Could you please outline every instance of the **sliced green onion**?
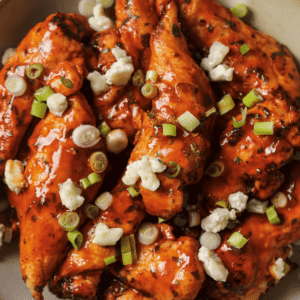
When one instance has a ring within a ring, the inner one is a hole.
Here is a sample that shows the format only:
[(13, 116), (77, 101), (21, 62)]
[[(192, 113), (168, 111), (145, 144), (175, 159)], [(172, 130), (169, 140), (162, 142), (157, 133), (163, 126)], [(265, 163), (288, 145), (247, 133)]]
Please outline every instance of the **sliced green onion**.
[(73, 85), (72, 82), (68, 79), (64, 77), (61, 77), (60, 79), (63, 85), (70, 89), (74, 86)]
[(271, 200), (272, 204), (276, 207), (280, 207), (282, 208), (286, 206), (287, 205), (287, 201), (288, 201), (287, 197), (284, 193), (280, 192), (277, 192), (272, 198)]
[(174, 136), (175, 138), (176, 134), (176, 126), (172, 124), (162, 124), (163, 128), (163, 135), (166, 136)]
[(100, 173), (104, 171), (105, 171), (106, 168), (108, 164), (108, 160), (106, 156), (103, 152), (99, 151), (93, 153), (90, 158), (90, 165), (92, 170), (96, 173)]
[(205, 116), (208, 117), (217, 113), (217, 111), (215, 107), (214, 107), (209, 110), (205, 112)]
[(252, 89), (242, 100), (243, 104), (249, 108), (252, 107), (255, 102), (262, 101), (263, 99), (259, 93), (254, 89)]
[(103, 192), (95, 201), (95, 205), (101, 209), (101, 210), (105, 210), (112, 205), (113, 201), (113, 197), (111, 193), (107, 192)]
[(35, 100), (33, 100), (33, 103), (31, 109), (31, 115), (35, 116), (39, 118), (44, 118), (45, 115), (47, 110), (47, 105), (45, 103)]
[(180, 125), (187, 130), (191, 132), (197, 128), (200, 124), (200, 121), (192, 114), (188, 111), (185, 112), (185, 113), (180, 116), (179, 116), (177, 120)]
[(233, 109), (235, 106), (235, 104), (230, 94), (228, 94), (223, 97), (222, 98), (217, 104), (219, 109), (220, 115), (224, 115), (225, 114), (229, 111)]
[(14, 74), (10, 76), (5, 80), (5, 86), (9, 93), (13, 95), (14, 96), (20, 96), (24, 94), (27, 88), (27, 84), (23, 77), (20, 76), (16, 74)]
[(92, 185), (98, 182), (101, 182), (101, 177), (96, 173), (92, 173), (88, 175), (88, 180), (90, 181), (91, 185)]
[(214, 162), (210, 164), (210, 165), (206, 171), (206, 174), (212, 177), (216, 177), (220, 176), (223, 172), (225, 168), (223, 162), (219, 160), (218, 160)]
[(34, 93), (35, 98), (40, 101), (47, 101), (48, 97), (54, 94), (54, 92), (49, 86), (45, 86), (40, 88)]
[(137, 261), (137, 255), (136, 244), (134, 234), (130, 234), (132, 235), (129, 235), (129, 240), (131, 248), (132, 255), (133, 259), (133, 261)]
[(41, 74), (43, 70), (43, 65), (39, 63), (38, 63), (31, 65), (28, 69), (27, 67), (26, 73), (28, 78), (33, 79), (34, 79), (38, 78)]
[(132, 80), (134, 86), (138, 86), (139, 87), (143, 86), (145, 82), (145, 78), (142, 70), (137, 70), (134, 74)]
[(97, 206), (92, 204), (89, 204), (85, 206), (85, 210), (86, 214), (90, 219), (94, 219), (99, 215), (99, 211), (100, 211), (98, 207)]
[(133, 234), (132, 237), (128, 236), (121, 238), (121, 249), (122, 259), (123, 265), (128, 265), (133, 263), (137, 258), (137, 256), (135, 242)]
[(130, 186), (128, 189), (129, 194), (133, 197), (135, 197), (139, 195), (140, 193), (138, 191), (137, 192), (133, 186)]
[(255, 122), (254, 125), (254, 134), (257, 135), (273, 135), (274, 133), (274, 122), (272, 121), (268, 121), (270, 122)]
[(248, 10), (247, 6), (241, 3), (236, 4), (234, 7), (231, 8), (232, 13), (238, 18), (242, 18), (245, 17), (248, 12)]
[(168, 220), (158, 217), (158, 222), (159, 224), (164, 222)]
[(227, 241), (228, 243), (229, 244), (238, 249), (241, 249), (248, 241), (242, 234), (238, 232), (234, 232)]
[(167, 169), (166, 174), (167, 177), (170, 178), (176, 178), (179, 173), (181, 168), (179, 164), (176, 162), (170, 162)]
[(158, 90), (156, 85), (150, 84), (147, 84), (143, 85), (143, 86), (141, 90), (142, 95), (146, 98), (149, 99), (155, 98), (157, 96)]
[(210, 250), (214, 250), (218, 248), (221, 243), (221, 238), (219, 234), (218, 233), (208, 232), (203, 232), (200, 237), (199, 240), (200, 244), (205, 247), (209, 249)]
[(156, 83), (158, 75), (155, 71), (149, 70), (148, 70), (146, 74), (146, 81), (149, 80), (153, 83)]
[(269, 221), (272, 225), (280, 223), (280, 220), (277, 213), (275, 208), (274, 205), (270, 207), (266, 210), (266, 213)]
[(75, 212), (71, 212), (70, 211), (66, 212), (61, 215), (60, 216), (58, 220), (59, 225), (65, 230), (68, 231), (73, 231), (78, 226), (80, 219), (79, 215)]
[(233, 126), (236, 128), (240, 128), (241, 127), (245, 124), (246, 120), (247, 112), (247, 107), (245, 107), (242, 111), (242, 119), (240, 121), (236, 121), (235, 117), (232, 117), (233, 122)]
[(80, 179), (80, 181), (84, 189), (89, 188), (87, 187), (91, 186), (91, 184), (88, 178), (82, 178), (84, 179)]
[(154, 224), (147, 222), (142, 224), (141, 225), (137, 234), (139, 242), (143, 244), (144, 245), (149, 245), (153, 243), (157, 240), (159, 233), (159, 231), (155, 224)]
[(243, 55), (244, 55), (248, 52), (250, 51), (250, 47), (245, 43), (239, 48), (240, 53)]
[(128, 137), (126, 131), (125, 131), (122, 129), (116, 129), (110, 132), (109, 132), (106, 138), (106, 142), (107, 150), (117, 155), (123, 151), (125, 150), (128, 145)]
[(228, 207), (228, 203), (225, 201), (219, 201), (215, 203), (215, 205), (220, 206), (224, 208), (227, 208)]
[(284, 263), (284, 268), (283, 273), (286, 275), (290, 270), (290, 266), (285, 262)]
[(108, 265), (109, 265), (116, 262), (117, 261), (114, 255), (112, 256), (111, 256), (107, 258), (104, 259), (105, 264)]
[(100, 131), (100, 135), (103, 137), (106, 137), (107, 135), (111, 130), (110, 128), (104, 120), (98, 127), (99, 131)]
[(73, 247), (77, 250), (82, 246), (83, 242), (83, 235), (77, 230), (72, 230), (74, 231), (69, 231), (67, 235), (68, 239), (71, 243)]

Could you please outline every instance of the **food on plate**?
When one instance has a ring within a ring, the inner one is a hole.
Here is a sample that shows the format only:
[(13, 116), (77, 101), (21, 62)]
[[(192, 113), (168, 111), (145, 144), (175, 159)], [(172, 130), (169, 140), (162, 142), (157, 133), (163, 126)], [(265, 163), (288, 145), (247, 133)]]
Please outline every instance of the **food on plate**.
[[(202, 59), (201, 66), (208, 71), (211, 77), (211, 72), (217, 68), (218, 63), (234, 70), (232, 81), (226, 81), (222, 80), (218, 85), (223, 95), (229, 94), (236, 102), (243, 101), (243, 107), (248, 108), (245, 118), (241, 115), (235, 117), (240, 122), (243, 118), (245, 123), (242, 127), (234, 121), (228, 122), (220, 137), (219, 146), (221, 150), (211, 159), (222, 164), (223, 171), (216, 178), (208, 176), (201, 182), (201, 190), (209, 199), (209, 209), (213, 208), (216, 202), (222, 200), (227, 201), (230, 194), (241, 191), (245, 194), (250, 192), (259, 199), (265, 199), (271, 196), (280, 186), (283, 182), (284, 178), (279, 169), (292, 160), (294, 147), (299, 147), (298, 129), (299, 115), (300, 78), (292, 57), (286, 48), (271, 37), (257, 31), (235, 17), (230, 10), (211, 0), (195, 0), (188, 3), (183, 0), (178, 0), (181, 19), (188, 35), (205, 56), (210, 52), (208, 56)], [(218, 51), (213, 49), (222, 48), (227, 48), (227, 54), (223, 60), (219, 61)], [(253, 128), (259, 125), (269, 126), (269, 132), (264, 133), (259, 129), (257, 133)], [(248, 51), (244, 52), (245, 44)]]
[[(112, 300), (119, 299), (219, 299), (256, 300), (289, 272), (288, 257), (291, 252), (290, 244), (300, 238), (298, 205), (299, 163), (291, 163), (299, 146), (299, 121), (300, 77), (289, 51), (272, 38), (251, 28), (234, 15), (244, 16), (248, 10), (243, 6), (235, 6), (233, 12), (212, 0), (117, 0), (113, 9), (112, 1), (80, 0), (79, 11), (84, 15), (56, 13), (34, 27), (15, 50), (10, 48), (3, 57), (4, 67), (0, 73), (2, 93), (1, 103), (0, 172), (4, 177), (10, 209), (5, 201), (0, 200), (0, 246), (20, 233), (20, 256), (22, 276), (34, 298), (43, 299), (43, 288), (48, 284), (49, 290), (59, 298)], [(108, 272), (113, 279), (106, 279)]]

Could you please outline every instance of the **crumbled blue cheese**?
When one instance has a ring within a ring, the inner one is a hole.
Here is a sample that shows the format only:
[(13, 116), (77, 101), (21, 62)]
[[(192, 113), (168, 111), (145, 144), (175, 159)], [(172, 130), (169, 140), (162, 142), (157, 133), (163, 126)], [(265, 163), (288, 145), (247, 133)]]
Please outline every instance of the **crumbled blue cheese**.
[(94, 94), (97, 95), (108, 90), (110, 88), (108, 84), (106, 82), (106, 77), (105, 75), (101, 75), (98, 71), (94, 71), (90, 73), (89, 73), (87, 77), (91, 84), (91, 88), (92, 88)]
[(160, 183), (155, 173), (161, 173), (168, 167), (162, 163), (159, 159), (148, 159), (148, 156), (143, 156), (141, 160), (135, 161), (128, 165), (125, 174), (122, 179), (123, 183), (127, 185), (131, 185), (135, 184), (140, 177), (142, 182), (142, 186), (149, 190), (154, 191), (158, 189), (160, 185)]
[(232, 81), (233, 79), (233, 74), (234, 68), (230, 68), (230, 67), (224, 64), (221, 64), (209, 71), (209, 76), (211, 81)]
[(121, 238), (124, 232), (122, 228), (110, 228), (105, 224), (100, 222), (96, 227), (95, 230), (95, 236), (93, 240), (93, 243), (97, 244), (100, 246), (111, 246), (116, 245), (117, 241)]
[(243, 211), (246, 207), (248, 198), (248, 196), (239, 191), (238, 192), (231, 194), (230, 194), (228, 198), (231, 208), (233, 208), (239, 211), (239, 212)]
[(225, 57), (228, 53), (230, 49), (229, 47), (217, 41), (211, 45), (211, 46), (209, 50), (209, 54), (207, 58), (203, 58), (200, 65), (203, 70), (208, 71), (212, 70), (212, 69), (218, 65), (223, 61)]
[(75, 210), (82, 205), (85, 199), (79, 194), (81, 194), (81, 190), (80, 188), (75, 186), (72, 180), (69, 177), (69, 179), (60, 185), (59, 193), (61, 200), (62, 204), (72, 211)]
[(287, 274), (284, 272), (285, 268), (285, 263), (282, 258), (278, 258), (275, 262), (273, 266), (271, 268), (271, 273), (275, 279), (279, 280), (285, 276)]
[(8, 160), (5, 165), (4, 178), (5, 176), (5, 182), (9, 189), (14, 192), (18, 194), (21, 190), (23, 188), (27, 186), (27, 183), (24, 172), (24, 166), (22, 162), (18, 160)]
[(128, 56), (124, 57), (122, 57), (112, 64), (110, 68), (106, 73), (106, 79), (108, 84), (112, 84), (120, 86), (121, 85), (126, 85), (130, 79), (134, 69), (132, 62), (132, 58)]
[(93, 16), (88, 19), (89, 24), (92, 29), (98, 32), (107, 30), (108, 29), (114, 28), (114, 25), (110, 18), (109, 18), (105, 15), (104, 10), (102, 4), (98, 4), (94, 6), (93, 11)]
[(117, 61), (118, 60), (121, 58), (125, 58), (127, 55), (126, 51), (117, 46), (116, 46), (111, 50)]
[(49, 109), (52, 114), (57, 116), (62, 117), (62, 116), (64, 112), (68, 107), (67, 97), (60, 93), (55, 93), (53, 94), (47, 98), (47, 105)]
[(5, 64), (16, 52), (16, 48), (10, 48), (6, 49), (2, 57), (2, 65), (6, 65)]
[(228, 220), (232, 220), (236, 219), (236, 214), (234, 209), (230, 211), (226, 208), (216, 208), (216, 209), (212, 211), (212, 213), (201, 221), (201, 228), (207, 232), (213, 232), (215, 233), (225, 229), (228, 223)]
[(207, 248), (203, 246), (202, 246), (199, 251), (198, 256), (199, 260), (203, 262), (204, 268), (207, 275), (208, 275), (215, 280), (218, 281), (226, 282), (229, 272), (222, 263), (220, 259), (217, 254)]

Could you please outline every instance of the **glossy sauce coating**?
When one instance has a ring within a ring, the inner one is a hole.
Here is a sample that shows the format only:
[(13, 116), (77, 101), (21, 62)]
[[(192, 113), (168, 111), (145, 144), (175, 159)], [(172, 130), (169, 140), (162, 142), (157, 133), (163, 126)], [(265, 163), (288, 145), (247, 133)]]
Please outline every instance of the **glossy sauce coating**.
[[(145, 215), (143, 205), (139, 197), (132, 198), (126, 188), (122, 183), (119, 183), (112, 192), (113, 198), (113, 203), (107, 210), (101, 211), (100, 215), (95, 219), (90, 221), (83, 227), (82, 232), (84, 239), (84, 243), (79, 251), (73, 250), (71, 251), (66, 259), (62, 264), (49, 285), (50, 290), (54, 293), (59, 295), (62, 294), (66, 297), (83, 297), (83, 294), (77, 294), (72, 287), (73, 286), (72, 277), (78, 276), (79, 279), (82, 274), (81, 284), (85, 286), (84, 274), (92, 275), (92, 272), (104, 269), (106, 265), (104, 259), (116, 254), (116, 250), (115, 246), (108, 246), (104, 247), (93, 243), (95, 228), (98, 223), (101, 222), (112, 228), (123, 228), (124, 232), (124, 236), (134, 233)], [(90, 287), (86, 286), (85, 290), (82, 288), (80, 292), (89, 295)], [(68, 287), (65, 279), (71, 279)], [(96, 284), (94, 291), (95, 294), (97, 285)], [(100, 273), (98, 279), (100, 282)], [(92, 297), (88, 299), (94, 299)]]
[[(35, 299), (42, 299), (42, 290), (63, 258), (67, 253), (69, 247), (66, 248), (68, 241), (66, 232), (59, 226), (58, 219), (59, 215), (66, 211), (66, 207), (62, 205), (59, 194), (59, 185), (71, 178), (76, 185), (80, 187), (80, 179), (87, 177), (92, 171), (88, 163), (89, 156), (96, 150), (106, 151), (101, 142), (91, 148), (81, 148), (74, 144), (71, 136), (74, 129), (82, 124), (95, 125), (95, 119), (89, 106), (82, 94), (78, 93), (68, 98), (69, 107), (61, 118), (50, 113), (38, 124), (28, 142), (31, 151), (25, 170), (25, 176), (27, 180), (28, 186), (18, 194), (7, 190), (8, 198), (11, 203), (22, 203), (21, 210), (21, 229), (20, 246), (21, 268), (23, 278), (31, 291)], [(80, 194), (85, 198), (85, 203), (91, 202), (101, 186), (101, 182), (95, 184)], [(86, 218), (82, 207), (77, 210), (82, 224)], [(99, 176), (103, 178), (103, 173)]]
[[(0, 175), (3, 175), (6, 160), (15, 157), (21, 141), (32, 119), (30, 112), (34, 93), (42, 85), (49, 85), (55, 92), (59, 92), (67, 96), (72, 94), (80, 89), (86, 72), (84, 57), (84, 46), (81, 42), (82, 39), (90, 35), (92, 31), (89, 27), (87, 21), (83, 16), (76, 14), (68, 14), (58, 13), (49, 16), (45, 21), (36, 25), (27, 35), (18, 46), (16, 54), (6, 63), (0, 74)], [(16, 97), (12, 96), (7, 90), (5, 86), (5, 79), (12, 74), (17, 74), (24, 78), (27, 83), (27, 87), (26, 91), (22, 96)], [(37, 63), (41, 63), (44, 69), (40, 77), (34, 80), (27, 78), (26, 73), (26, 69), (31, 65)], [(72, 81), (72, 88), (68, 88), (62, 84), (61, 79), (62, 76)]]
[[(289, 252), (286, 246), (300, 238), (300, 217), (300, 184), (299, 163), (294, 163), (294, 165), (286, 170), (287, 180), (279, 191), (286, 195), (288, 200), (287, 205), (283, 208), (275, 208), (281, 221), (280, 224), (272, 225), (265, 214), (249, 214), (243, 222), (232, 231), (226, 231), (222, 232), (222, 243), (216, 251), (225, 266), (230, 271), (226, 283), (209, 284), (208, 295), (213, 299), (255, 300), (271, 286), (278, 282), (271, 274), (271, 268), (278, 258), (285, 260)], [(246, 245), (240, 250), (228, 245), (227, 240), (233, 232), (240, 232), (245, 238), (249, 239)]]
[(199, 244), (196, 240), (189, 237), (181, 237), (177, 239), (172, 235), (172, 227), (165, 224), (156, 226), (160, 229), (160, 235), (156, 241), (149, 245), (143, 245), (136, 239), (138, 259), (135, 263), (123, 267), (120, 271), (116, 272), (118, 278), (138, 290), (142, 291), (154, 299), (159, 300), (167, 300), (176, 299), (187, 300), (194, 299), (200, 289), (205, 278), (204, 271), (201, 263), (198, 259)]
[[(264, 199), (270, 196), (279, 188), (283, 181), (283, 175), (277, 170), (292, 159), (293, 147), (299, 147), (298, 128), (294, 125), (299, 122), (298, 101), (300, 94), (300, 78), (290, 52), (272, 38), (253, 29), (235, 17), (229, 10), (212, 0), (198, 0), (188, 3), (178, 0), (180, 15), (190, 37), (202, 51), (207, 52), (213, 42), (218, 41), (229, 47), (230, 51), (222, 62), (235, 69), (232, 82), (220, 82), (219, 87), (224, 94), (230, 93), (233, 98), (240, 100), (254, 88), (263, 96), (264, 101), (257, 103), (254, 108), (248, 109), (246, 125), (238, 129), (234, 128), (231, 120), (227, 125), (220, 138), (220, 151), (212, 160), (221, 160), (225, 166), (225, 172), (218, 178), (205, 178), (201, 184), (201, 189), (211, 200), (208, 207), (213, 208), (215, 202), (219, 200), (227, 200), (229, 195), (240, 190), (245, 193), (252, 192), (257, 198)], [(253, 130), (253, 124), (258, 121), (274, 121), (274, 136), (255, 136)], [(239, 51), (240, 46), (245, 43), (250, 47), (250, 51), (243, 55)], [(241, 120), (241, 114), (236, 119)]]
[[(209, 154), (210, 140), (209, 134), (214, 123), (213, 117), (205, 118), (205, 112), (214, 106), (214, 97), (208, 81), (203, 72), (193, 61), (188, 50), (177, 19), (177, 9), (175, 3), (171, 2), (168, 6), (164, 6), (165, 10), (161, 20), (153, 34), (150, 41), (151, 57), (149, 69), (157, 72), (158, 76), (157, 84), (158, 94), (152, 101), (152, 113), (148, 115), (144, 113), (137, 113), (135, 120), (136, 127), (140, 129), (137, 144), (131, 155), (129, 163), (140, 159), (144, 155), (159, 159), (166, 165), (173, 161), (178, 163), (181, 169), (179, 174), (176, 178), (171, 180), (163, 173), (158, 175), (161, 185), (157, 191), (152, 192), (146, 189), (139, 182), (139, 186), (147, 212), (152, 215), (156, 215), (165, 218), (170, 218), (180, 211), (183, 199), (182, 186), (198, 182), (202, 178), (205, 161)], [(186, 131), (177, 123), (177, 117), (188, 111), (199, 119), (202, 124), (192, 133)], [(162, 127), (164, 123), (174, 124), (177, 128), (177, 137), (163, 136)], [(158, 8), (161, 3), (157, 3)]]

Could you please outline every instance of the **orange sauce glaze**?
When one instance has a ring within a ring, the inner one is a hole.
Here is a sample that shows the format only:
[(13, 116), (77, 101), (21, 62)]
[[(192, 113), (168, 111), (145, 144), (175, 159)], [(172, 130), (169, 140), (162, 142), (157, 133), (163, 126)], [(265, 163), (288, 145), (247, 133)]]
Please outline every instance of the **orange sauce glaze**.
[[(84, 58), (84, 52), (85, 48), (81, 41), (92, 33), (85, 17), (77, 14), (68, 14), (58, 13), (49, 16), (45, 21), (36, 25), (21, 42), (17, 49), (16, 53), (5, 65), (0, 74), (0, 175), (3, 175), (6, 160), (10, 158), (14, 158), (17, 153), (20, 142), (26, 131), (32, 119), (32, 115), (30, 114), (33, 97), (34, 92), (43, 85), (48, 85), (56, 92), (62, 93), (67, 96), (73, 94), (81, 88), (83, 79), (87, 74)], [(26, 91), (22, 96), (16, 97), (12, 96), (7, 90), (5, 86), (5, 79), (12, 74), (17, 74), (24, 78), (27, 83), (27, 87)], [(26, 69), (31, 65), (37, 63), (41, 63), (44, 69), (40, 77), (34, 80), (30, 80), (26, 75)], [(68, 88), (62, 84), (60, 77), (68, 78), (72, 83), (72, 88)]]
[[(35, 299), (42, 299), (42, 288), (52, 276), (54, 271), (67, 253), (69, 247), (66, 248), (68, 241), (66, 232), (60, 227), (57, 218), (68, 209), (60, 203), (59, 186), (69, 178), (78, 186), (80, 186), (80, 179), (87, 177), (92, 171), (88, 162), (90, 155), (97, 150), (105, 151), (102, 141), (91, 148), (81, 148), (74, 144), (72, 137), (73, 130), (82, 124), (95, 125), (95, 118), (88, 104), (82, 94), (78, 93), (68, 97), (69, 107), (61, 118), (48, 113), (46, 117), (39, 122), (28, 142), (30, 152), (25, 171), (25, 176), (27, 180), (27, 187), (18, 194), (7, 189), (8, 198), (12, 206), (16, 204), (21, 215), (21, 226), (20, 249), (21, 269), (24, 280), (30, 289)], [(85, 204), (92, 201), (101, 185), (100, 181), (81, 193), (85, 200)], [(86, 218), (83, 205), (77, 210), (82, 224)], [(99, 175), (103, 179), (104, 173)]]

